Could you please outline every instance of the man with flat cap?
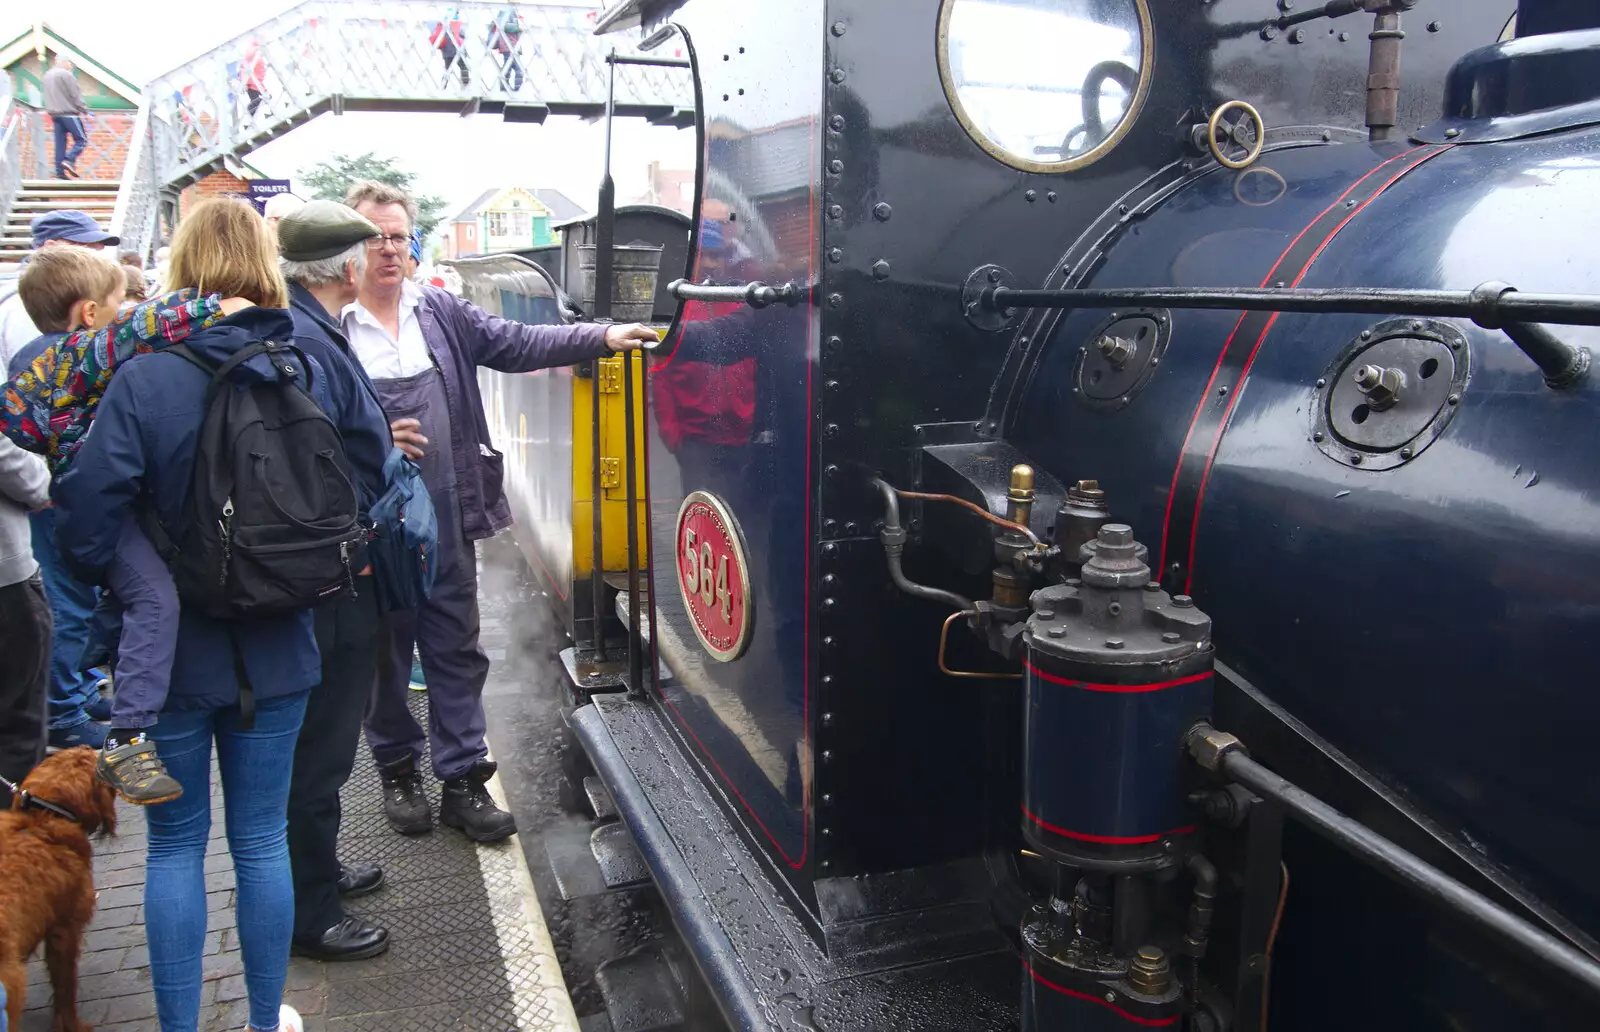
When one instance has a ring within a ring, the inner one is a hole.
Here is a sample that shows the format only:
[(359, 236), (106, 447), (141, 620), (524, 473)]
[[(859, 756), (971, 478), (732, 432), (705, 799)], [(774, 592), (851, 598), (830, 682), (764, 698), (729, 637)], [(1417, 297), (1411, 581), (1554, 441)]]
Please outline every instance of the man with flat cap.
[[(335, 849), (341, 815), (339, 793), (352, 771), (363, 715), (375, 675), (380, 615), (369, 567), (362, 558), (355, 592), (321, 606), (315, 614), (317, 641), (321, 657), (321, 683), (312, 690), (294, 754), (288, 810), (288, 843), (295, 888), (294, 953), (325, 961), (352, 960), (375, 956), (389, 947), (387, 930), (344, 911), (340, 899), (373, 891), (382, 885), (383, 871), (373, 863), (341, 864)], [(394, 443), (378, 395), (360, 364), (352, 358), (337, 314), (358, 295), (356, 286), (366, 265), (367, 240), (381, 233), (371, 222), (343, 204), (314, 200), (283, 216), (277, 224), (281, 266), (288, 284), (295, 345), (324, 369), (331, 401), (329, 415), (339, 430), (356, 480), (363, 514), (384, 489), (383, 464)]]

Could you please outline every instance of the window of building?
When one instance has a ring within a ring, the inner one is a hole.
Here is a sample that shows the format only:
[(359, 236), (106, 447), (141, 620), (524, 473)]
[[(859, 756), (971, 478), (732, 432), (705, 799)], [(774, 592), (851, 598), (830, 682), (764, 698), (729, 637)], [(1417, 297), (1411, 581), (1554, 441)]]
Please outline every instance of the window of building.
[(490, 236), (524, 238), (531, 233), (530, 213), (526, 211), (490, 211), (488, 215), (488, 228)]

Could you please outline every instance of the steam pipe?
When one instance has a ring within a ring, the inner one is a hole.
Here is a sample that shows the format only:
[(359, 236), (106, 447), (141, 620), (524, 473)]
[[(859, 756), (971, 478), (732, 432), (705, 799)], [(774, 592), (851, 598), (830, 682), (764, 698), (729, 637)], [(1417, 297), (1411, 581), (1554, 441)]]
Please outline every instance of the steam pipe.
[(1390, 140), (1398, 120), (1398, 107), (1401, 78), (1400, 68), (1402, 45), (1405, 35), (1401, 25), (1400, 5), (1389, 4), (1375, 12), (1374, 29), (1368, 34), (1370, 40), (1365, 122), (1369, 132), (1369, 140), (1374, 142)]
[(884, 497), (886, 509), (883, 527), (880, 534), (892, 580), (902, 591), (914, 596), (946, 604), (966, 612), (977, 612), (974, 602), (958, 594), (912, 582), (905, 576), (902, 566), (902, 557), (907, 534), (900, 522), (900, 514), (897, 491), (891, 485), (879, 478), (874, 478), (872, 483)]
[(1188, 927), (1185, 939), (1185, 946), (1192, 957), (1199, 959), (1205, 955), (1217, 895), (1218, 873), (1215, 865), (1200, 853), (1192, 853), (1186, 862), (1186, 866), (1193, 875), (1195, 882), (1191, 904), (1188, 914)]
[(1600, 964), (1513, 914), (1429, 864), (1251, 759), (1237, 739), (1200, 724), (1190, 733), (1186, 746), (1199, 764), (1281, 804), (1314, 831), (1363, 860), (1403, 882), (1549, 966), (1568, 975), (1594, 994), (1600, 995)]
[(1185, 865), (1195, 879), (1184, 944), (1189, 961), (1188, 993), (1192, 1004), (1197, 1004), (1200, 981), (1199, 966), (1207, 951), (1210, 927), (1213, 919), (1219, 879), (1217, 867), (1201, 853), (1191, 853)]

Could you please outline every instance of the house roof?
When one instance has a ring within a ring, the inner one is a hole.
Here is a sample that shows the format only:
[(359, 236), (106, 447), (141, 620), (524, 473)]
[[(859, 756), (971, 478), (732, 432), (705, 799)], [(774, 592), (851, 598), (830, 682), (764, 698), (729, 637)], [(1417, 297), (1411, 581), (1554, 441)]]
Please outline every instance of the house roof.
[[(524, 188), (551, 212), (552, 225), (583, 218), (587, 214), (584, 209), (558, 190)], [(450, 220), (451, 223), (473, 221), (478, 212), (508, 188), (496, 186), (485, 191)]]
[(55, 31), (46, 23), (39, 21), (19, 35), (0, 46), (0, 68), (8, 68), (27, 55), (30, 51), (54, 53), (68, 57), (75, 66), (101, 83), (110, 90), (135, 105), (139, 104), (142, 98), (141, 89), (85, 53)]

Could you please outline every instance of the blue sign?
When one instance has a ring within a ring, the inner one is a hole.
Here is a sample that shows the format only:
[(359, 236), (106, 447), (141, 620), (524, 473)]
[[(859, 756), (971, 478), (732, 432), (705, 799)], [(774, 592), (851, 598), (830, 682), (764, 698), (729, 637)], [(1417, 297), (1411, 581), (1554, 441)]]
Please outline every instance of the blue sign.
[(265, 203), (274, 195), (291, 193), (290, 180), (284, 179), (257, 179), (246, 182), (247, 192), (244, 196), (251, 202), (258, 212), (264, 214)]

